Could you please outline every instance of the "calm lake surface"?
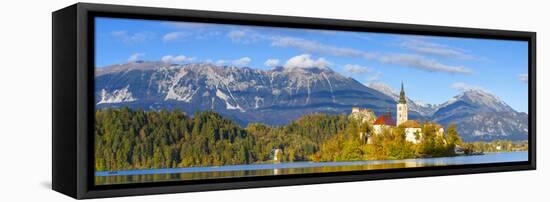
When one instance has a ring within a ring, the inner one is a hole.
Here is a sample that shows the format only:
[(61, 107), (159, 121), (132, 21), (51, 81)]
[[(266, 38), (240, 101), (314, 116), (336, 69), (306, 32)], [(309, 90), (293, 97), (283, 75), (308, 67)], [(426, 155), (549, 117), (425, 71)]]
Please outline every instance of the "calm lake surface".
[(96, 185), (113, 184), (138, 183), (147, 182), (170, 181), (190, 180), (220, 178), (277, 175), (332, 172), (369, 170), (421, 167), (453, 165), (496, 163), (528, 161), (528, 154), (525, 150), (520, 152), (487, 153), (483, 155), (431, 158), (392, 160), (355, 161), (351, 162), (293, 162), (281, 163), (259, 164), (235, 165), (225, 166), (197, 167), (160, 169), (129, 170), (96, 172), (95, 177)]

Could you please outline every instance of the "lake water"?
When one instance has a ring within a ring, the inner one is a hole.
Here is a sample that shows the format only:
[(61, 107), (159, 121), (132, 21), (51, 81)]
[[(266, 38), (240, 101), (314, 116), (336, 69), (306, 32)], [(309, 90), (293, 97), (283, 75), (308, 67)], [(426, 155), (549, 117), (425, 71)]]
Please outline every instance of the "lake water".
[(95, 180), (97, 185), (108, 184), (140, 183), (145, 182), (171, 181), (237, 177), (296, 174), (334, 172), (365, 170), (370, 170), (437, 166), (454, 165), (477, 164), (528, 161), (528, 153), (525, 151), (521, 152), (488, 153), (483, 155), (415, 159), (391, 160), (354, 161), (352, 162), (293, 162), (262, 164), (231, 165), (227, 166), (196, 167), (180, 168), (156, 169), (111, 171), (95, 172)]

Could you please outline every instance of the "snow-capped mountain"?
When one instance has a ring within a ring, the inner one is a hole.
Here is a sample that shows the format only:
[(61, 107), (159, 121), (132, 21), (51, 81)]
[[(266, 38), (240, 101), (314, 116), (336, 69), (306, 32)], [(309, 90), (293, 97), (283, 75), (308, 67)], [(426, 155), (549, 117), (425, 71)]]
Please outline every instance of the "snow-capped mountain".
[(110, 93), (109, 93), (104, 89), (103, 88), (100, 94), (100, 100), (97, 104), (113, 103), (130, 102), (136, 101), (131, 92), (127, 91), (129, 86), (127, 86), (121, 89), (115, 89)]
[(465, 91), (446, 102), (441, 105), (431, 118), (434, 121), (446, 125), (456, 122), (458, 133), (463, 134), (463, 138), (467, 140), (490, 140), (496, 138), (500, 138), (516, 140), (523, 140), (527, 139), (528, 129), (528, 114), (516, 111), (496, 96), (483, 90), (475, 89)]
[[(413, 100), (408, 97), (407, 98), (407, 103), (409, 110), (410, 111), (415, 112), (419, 114), (424, 117), (430, 117), (438, 109), (439, 105), (429, 104)], [(393, 99), (396, 103), (399, 99), (399, 94), (386, 84), (378, 82), (375, 82), (367, 84), (367, 86), (393, 98)]]
[[(528, 116), (524, 113), (517, 112), (503, 101), (494, 95), (481, 89), (470, 89), (463, 92), (444, 103), (440, 104), (427, 104), (412, 100), (407, 97), (407, 103), (410, 111), (415, 111), (422, 115), (424, 120), (430, 120), (441, 124), (447, 126), (452, 123), (457, 124), (457, 129), (462, 138), (468, 141), (500, 139), (523, 140), (527, 139), (528, 129)], [(366, 86), (377, 90), (391, 97), (396, 101), (399, 99), (399, 95), (391, 88), (383, 83), (371, 83)]]
[(503, 112), (514, 111), (512, 108), (499, 98), (494, 95), (493, 94), (480, 89), (469, 89), (464, 91), (460, 94), (452, 98), (446, 102), (441, 105), (441, 108), (447, 107), (447, 106), (462, 102), (468, 103), (471, 105), (479, 106), (483, 110), (498, 112)]
[[(243, 126), (253, 122), (258, 122), (275, 125), (286, 124), (306, 114), (318, 112), (333, 114), (350, 113), (353, 106), (372, 109), (377, 116), (391, 110), (394, 115), (398, 95), (385, 85), (370, 85), (366, 86), (351, 78), (343, 76), (327, 67), (317, 67), (291, 68), (277, 67), (271, 70), (262, 70), (245, 67), (221, 66), (206, 63), (196, 64), (172, 65), (159, 62), (139, 62), (116, 65), (97, 69), (95, 81), (96, 108), (128, 106), (132, 108), (155, 110), (177, 108), (191, 115), (197, 111), (212, 110), (234, 120)], [(442, 104), (425, 104), (408, 99), (409, 119), (424, 121), (431, 120), (446, 126), (451, 123), (456, 123), (458, 132), (466, 140), (481, 140), (506, 139), (523, 140), (527, 138), (528, 114), (517, 112), (497, 97), (483, 90), (468, 90)]]
[(196, 64), (172, 65), (155, 62), (138, 62), (101, 68), (96, 71), (96, 108), (124, 106), (147, 109), (178, 108), (190, 114), (196, 111), (212, 110), (229, 117), (244, 125), (251, 122), (261, 122), (269, 124), (285, 124), (305, 114), (316, 112), (323, 112), (333, 114), (350, 113), (352, 107), (361, 107), (373, 109), (378, 115), (384, 113), (389, 109), (394, 109), (395, 101), (384, 94), (365, 86), (353, 79), (341, 75), (327, 67), (288, 68), (278, 67), (271, 70), (261, 70), (244, 67), (218, 66), (211, 64)]

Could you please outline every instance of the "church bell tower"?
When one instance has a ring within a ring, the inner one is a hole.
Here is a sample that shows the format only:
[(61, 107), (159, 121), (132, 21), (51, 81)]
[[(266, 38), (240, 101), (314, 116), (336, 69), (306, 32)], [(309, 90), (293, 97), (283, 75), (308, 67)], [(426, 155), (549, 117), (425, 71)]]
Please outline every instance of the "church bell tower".
[(406, 102), (406, 98), (403, 85), (403, 81), (401, 84), (401, 88), (399, 100), (397, 104), (397, 117), (396, 115), (397, 122), (397, 126), (398, 126), (402, 123), (407, 121), (408, 119), (408, 108)]

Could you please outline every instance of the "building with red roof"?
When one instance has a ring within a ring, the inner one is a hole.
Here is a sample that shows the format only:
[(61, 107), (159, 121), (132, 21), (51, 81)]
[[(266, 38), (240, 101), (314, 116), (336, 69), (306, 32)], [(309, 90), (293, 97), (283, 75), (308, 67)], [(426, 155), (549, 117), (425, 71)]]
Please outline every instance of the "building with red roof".
[(395, 126), (396, 124), (395, 120), (392, 119), (392, 117), (386, 114), (379, 117), (374, 121), (373, 125), (380, 125)]
[[(444, 130), (443, 126), (433, 122), (429, 122), (422, 124), (414, 120), (408, 120), (408, 112), (407, 99), (405, 95), (404, 86), (401, 82), (401, 89), (399, 99), (396, 106), (396, 116), (397, 122), (392, 118), (390, 110), (385, 114), (380, 116), (371, 123), (373, 123), (374, 135), (382, 134), (384, 130), (391, 130), (396, 127), (402, 127), (405, 132), (405, 140), (415, 144), (420, 142), (422, 140), (423, 132), (423, 126), (430, 126), (435, 133), (440, 136), (444, 136)], [(358, 108), (352, 108), (352, 114), (358, 114), (361, 110)], [(370, 143), (370, 137), (366, 142)], [(368, 112), (373, 113), (372, 110)], [(366, 112), (369, 110), (363, 110)]]
[(395, 127), (396, 122), (395, 121), (391, 116), (390, 113), (386, 113), (388, 114), (382, 115), (375, 120), (373, 124), (373, 127), (375, 134), (381, 134), (384, 129), (390, 129), (394, 127)]

